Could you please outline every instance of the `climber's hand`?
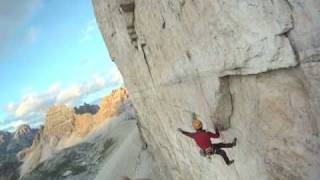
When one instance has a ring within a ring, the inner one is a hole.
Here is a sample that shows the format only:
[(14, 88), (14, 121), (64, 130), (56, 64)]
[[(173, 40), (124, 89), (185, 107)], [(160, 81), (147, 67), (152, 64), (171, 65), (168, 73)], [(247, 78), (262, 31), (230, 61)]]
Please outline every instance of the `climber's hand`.
[(182, 132), (184, 131), (180, 128), (176, 129), (180, 132)]
[(215, 127), (216, 132), (217, 131), (221, 129), (222, 129), (222, 125), (219, 123), (215, 123), (214, 125)]

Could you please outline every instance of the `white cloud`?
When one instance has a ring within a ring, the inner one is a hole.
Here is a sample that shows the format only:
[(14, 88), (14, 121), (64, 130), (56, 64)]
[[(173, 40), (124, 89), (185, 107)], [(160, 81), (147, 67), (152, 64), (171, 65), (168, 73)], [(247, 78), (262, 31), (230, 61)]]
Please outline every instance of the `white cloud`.
[(23, 117), (17, 117), (10, 115), (1, 121), (0, 122), (0, 132), (1, 130), (10, 131), (15, 131), (16, 127), (22, 124), (28, 124), (32, 127), (39, 127), (39, 125), (43, 124), (43, 119), (45, 115), (44, 113), (31, 113)]
[(66, 104), (71, 105), (76, 103), (82, 95), (81, 86), (72, 86), (60, 92), (57, 96), (56, 102), (59, 104)]
[(49, 107), (53, 105), (54, 105), (57, 93), (61, 92), (60, 91), (60, 83), (58, 82), (59, 83), (55, 83), (49, 87), (49, 89), (45, 92), (40, 93), (32, 91), (27, 91), (20, 102), (14, 107), (16, 107), (15, 112), (16, 117), (22, 117), (30, 113), (35, 112), (46, 112)]
[(14, 131), (15, 130), (16, 122), (16, 121), (20, 121), (18, 120), (12, 120), (10, 121), (6, 122), (8, 123), (2, 124), (1, 123), (0, 130), (1, 131)]
[(60, 92), (57, 97), (57, 103), (59, 104), (63, 103), (64, 104), (71, 105), (75, 105), (81, 101), (83, 99), (90, 94), (94, 93), (106, 87), (113, 87), (120, 84), (122, 81), (121, 74), (119, 78), (120, 73), (116, 73), (118, 72), (113, 70), (107, 73), (97, 74), (93, 76), (91, 80), (86, 83), (79, 85), (75, 85), (61, 91)]
[(123, 84), (123, 78), (120, 72), (117, 68), (114, 68), (110, 71), (111, 83), (116, 84)]
[(13, 103), (15, 102), (11, 102), (9, 103), (4, 107), (4, 111), (8, 113), (12, 113), (15, 112), (16, 108), (17, 108), (17, 104)]
[(97, 91), (103, 88), (107, 85), (107, 80), (102, 76), (104, 75), (94, 75), (91, 82), (90, 82), (82, 87), (82, 89), (83, 93), (87, 93), (86, 94)]
[(12, 125), (15, 129), (21, 125), (23, 124), (27, 124), (27, 121), (23, 120), (16, 120), (18, 121), (14, 121)]
[(41, 102), (37, 95), (29, 94), (31, 95), (27, 95), (22, 101), (17, 108), (15, 112), (15, 115), (18, 117), (20, 117), (27, 114), (28, 113), (35, 110), (40, 106)]

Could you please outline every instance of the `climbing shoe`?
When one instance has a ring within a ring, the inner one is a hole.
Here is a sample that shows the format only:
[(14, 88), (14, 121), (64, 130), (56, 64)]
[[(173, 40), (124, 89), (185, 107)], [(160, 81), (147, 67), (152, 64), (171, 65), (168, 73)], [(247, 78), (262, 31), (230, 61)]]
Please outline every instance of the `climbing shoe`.
[(236, 139), (235, 137), (232, 143), (233, 146), (236, 146), (237, 141), (237, 137)]
[(234, 163), (234, 160), (232, 160), (227, 163), (228, 166)]

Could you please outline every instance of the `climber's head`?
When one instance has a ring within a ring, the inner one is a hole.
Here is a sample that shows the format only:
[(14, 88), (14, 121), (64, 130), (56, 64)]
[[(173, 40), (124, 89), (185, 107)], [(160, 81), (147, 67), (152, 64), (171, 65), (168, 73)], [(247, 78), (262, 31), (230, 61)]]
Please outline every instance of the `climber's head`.
[(195, 128), (197, 130), (201, 130), (202, 128), (202, 122), (198, 119), (194, 119), (192, 123), (193, 128)]

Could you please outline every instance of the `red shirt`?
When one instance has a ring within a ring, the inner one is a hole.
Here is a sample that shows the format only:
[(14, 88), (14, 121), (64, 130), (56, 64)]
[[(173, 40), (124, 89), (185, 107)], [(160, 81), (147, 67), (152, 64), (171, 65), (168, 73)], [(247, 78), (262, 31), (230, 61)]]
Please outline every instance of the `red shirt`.
[(216, 133), (208, 132), (204, 130), (199, 130), (193, 133), (188, 132), (184, 131), (182, 131), (182, 133), (194, 139), (197, 145), (203, 150), (204, 150), (212, 146), (212, 144), (210, 138), (218, 138), (220, 136), (219, 131), (216, 130)]

